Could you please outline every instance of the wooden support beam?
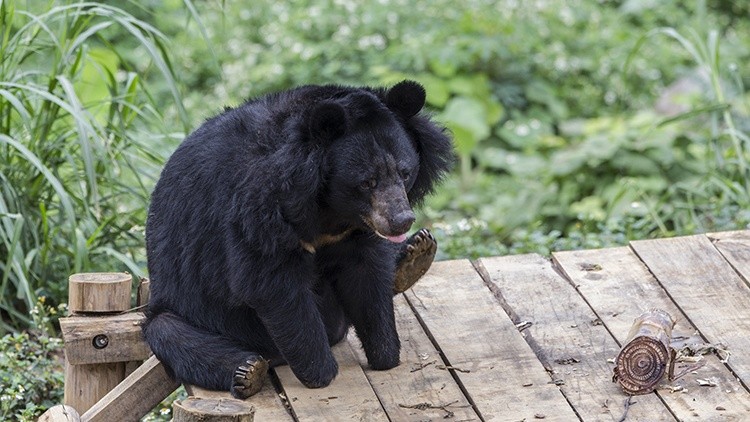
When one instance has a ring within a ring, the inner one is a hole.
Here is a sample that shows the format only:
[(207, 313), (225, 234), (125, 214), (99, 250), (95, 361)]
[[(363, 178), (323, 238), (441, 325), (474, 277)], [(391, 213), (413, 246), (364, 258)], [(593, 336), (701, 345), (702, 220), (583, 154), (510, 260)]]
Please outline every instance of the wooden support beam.
[(143, 364), (82, 415), (81, 420), (85, 422), (130, 421), (138, 421), (180, 385), (170, 378), (163, 365), (156, 357), (152, 356)]
[(151, 354), (150, 348), (142, 338), (141, 324), (145, 318), (143, 313), (136, 312), (116, 315), (110, 315), (94, 318), (86, 316), (73, 316), (60, 319), (61, 330), (65, 344), (65, 350), (67, 361), (72, 365), (137, 361), (146, 360)]

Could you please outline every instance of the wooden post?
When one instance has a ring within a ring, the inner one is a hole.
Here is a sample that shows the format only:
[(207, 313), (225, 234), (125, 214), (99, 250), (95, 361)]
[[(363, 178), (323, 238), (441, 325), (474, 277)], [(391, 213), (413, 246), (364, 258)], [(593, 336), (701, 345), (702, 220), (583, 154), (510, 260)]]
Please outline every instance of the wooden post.
[[(93, 333), (91, 339), (85, 346), (92, 356), (97, 356), (99, 351), (109, 352), (113, 335), (107, 331), (109, 327), (101, 323), (100, 317), (110, 314), (127, 311), (131, 306), (131, 298), (132, 276), (126, 273), (88, 273), (71, 275), (69, 279), (69, 310), (72, 315), (71, 319), (78, 319), (79, 327), (83, 328), (89, 319), (93, 325), (99, 325), (100, 333)], [(131, 356), (125, 356), (125, 360), (98, 360), (97, 364), (80, 358), (74, 349), (68, 349), (68, 341), (78, 330), (67, 331), (63, 328), (63, 335), (66, 345), (64, 403), (72, 407), (82, 414), (122, 381), (126, 376), (126, 363)], [(66, 318), (61, 320), (61, 327), (66, 323)]]

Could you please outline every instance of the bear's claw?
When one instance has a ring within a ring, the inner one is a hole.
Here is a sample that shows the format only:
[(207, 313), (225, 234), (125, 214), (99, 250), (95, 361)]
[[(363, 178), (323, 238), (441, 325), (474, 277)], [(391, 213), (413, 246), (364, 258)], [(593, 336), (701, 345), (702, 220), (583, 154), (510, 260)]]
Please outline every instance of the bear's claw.
[(407, 290), (415, 284), (427, 271), (430, 267), (434, 259), (437, 249), (437, 242), (429, 231), (423, 228), (413, 235), (407, 240), (399, 258), (397, 265), (394, 287), (394, 293), (401, 293)]
[(232, 396), (239, 399), (246, 399), (260, 391), (264, 383), (269, 368), (268, 361), (258, 354), (253, 354), (244, 364), (237, 367), (234, 374), (232, 382), (231, 391)]

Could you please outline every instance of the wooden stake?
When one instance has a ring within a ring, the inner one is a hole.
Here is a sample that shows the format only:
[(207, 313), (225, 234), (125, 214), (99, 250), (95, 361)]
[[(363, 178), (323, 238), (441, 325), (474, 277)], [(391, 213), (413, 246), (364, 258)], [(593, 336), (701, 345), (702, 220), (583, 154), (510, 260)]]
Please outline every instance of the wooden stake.
[(665, 311), (658, 309), (653, 309), (636, 318), (625, 342), (615, 361), (613, 380), (619, 383), (622, 388), (627, 394), (634, 395), (647, 394), (654, 391), (665, 374), (672, 372), (673, 358), (673, 352), (670, 346), (671, 333), (675, 323), (674, 319)]
[[(87, 273), (71, 275), (69, 279), (69, 311), (76, 316), (87, 316), (95, 326), (100, 316), (130, 309), (132, 277), (126, 273)], [(82, 360), (75, 356), (66, 357), (65, 374), (64, 403), (73, 407), (80, 413), (84, 413), (126, 377), (126, 362), (98, 361), (98, 363), (76, 364), (71, 363), (86, 361), (89, 357)], [(103, 351), (109, 343), (109, 338), (105, 332), (104, 337), (98, 337), (95, 345), (92, 340), (91, 348), (99, 347)], [(76, 352), (66, 346), (66, 356)], [(66, 323), (61, 319), (61, 326)]]
[(130, 309), (131, 299), (132, 275), (125, 273), (80, 273), (69, 276), (69, 291), (68, 306), (71, 313), (105, 313), (122, 312)]

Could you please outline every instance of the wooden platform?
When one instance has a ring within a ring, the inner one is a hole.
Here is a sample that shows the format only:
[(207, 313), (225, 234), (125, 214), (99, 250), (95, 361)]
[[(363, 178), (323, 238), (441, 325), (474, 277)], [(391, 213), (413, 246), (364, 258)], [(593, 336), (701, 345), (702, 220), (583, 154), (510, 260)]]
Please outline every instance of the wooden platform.
[[(509, 421), (620, 421), (735, 421), (750, 419), (750, 230), (666, 239), (632, 242), (629, 247), (554, 253), (551, 260), (538, 255), (526, 255), (438, 262), (413, 289), (395, 298), (398, 327), (402, 343), (401, 366), (388, 371), (370, 371), (354, 335), (334, 348), (340, 367), (339, 375), (328, 388), (314, 390), (303, 387), (286, 366), (275, 369), (276, 389), (270, 382), (261, 393), (247, 401), (256, 407), (255, 421), (333, 421), (348, 420), (367, 421), (488, 420)], [(666, 382), (653, 394), (628, 398), (612, 380), (613, 361), (636, 316), (654, 307), (665, 309), (678, 321), (672, 336), (688, 344), (710, 343), (724, 346), (731, 354), (725, 364), (715, 355), (704, 355), (705, 365), (672, 382)]]

